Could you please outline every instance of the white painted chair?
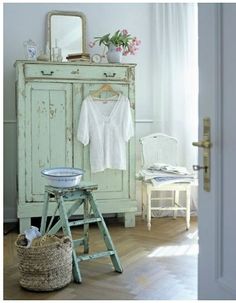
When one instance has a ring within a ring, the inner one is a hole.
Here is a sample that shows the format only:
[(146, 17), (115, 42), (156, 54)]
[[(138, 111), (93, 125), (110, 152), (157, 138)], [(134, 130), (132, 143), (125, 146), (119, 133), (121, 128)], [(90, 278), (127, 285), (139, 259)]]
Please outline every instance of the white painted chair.
[[(178, 183), (154, 185), (149, 181), (142, 181), (142, 189), (143, 193), (142, 198), (142, 213), (143, 219), (147, 218), (147, 226), (149, 231), (151, 228), (151, 220), (152, 210), (164, 211), (165, 210), (173, 210), (173, 217), (176, 218), (176, 214), (178, 210), (182, 210), (186, 211), (186, 229), (188, 230), (190, 226), (190, 204), (191, 182), (187, 181), (186, 183)], [(155, 133), (144, 137), (140, 139), (140, 142), (142, 147), (142, 151), (143, 169), (147, 169), (155, 163), (164, 163), (169, 164), (174, 166), (178, 166), (177, 158), (178, 150), (178, 144), (177, 140), (173, 137), (168, 136), (164, 134), (159, 133)], [(180, 206), (179, 194), (182, 190), (186, 192), (186, 204), (182, 206), (182, 202)], [(170, 196), (160, 197), (153, 197), (153, 192), (163, 192), (163, 191), (171, 194)], [(162, 206), (152, 206), (152, 201), (162, 201)], [(168, 201), (168, 206), (163, 206), (164, 201)], [(171, 207), (170, 204), (170, 200), (171, 202)]]

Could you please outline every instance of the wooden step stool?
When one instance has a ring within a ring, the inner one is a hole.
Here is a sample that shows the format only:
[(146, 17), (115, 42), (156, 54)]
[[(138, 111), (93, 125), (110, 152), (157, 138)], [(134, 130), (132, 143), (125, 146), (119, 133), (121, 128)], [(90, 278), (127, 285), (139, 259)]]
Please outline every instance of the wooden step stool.
[[(73, 275), (74, 279), (77, 283), (81, 283), (82, 281), (81, 275), (79, 267), (79, 262), (103, 257), (110, 256), (112, 262), (116, 272), (122, 273), (123, 270), (117, 253), (102, 215), (97, 206), (92, 191), (97, 189), (97, 185), (85, 182), (81, 182), (78, 186), (70, 188), (58, 188), (49, 186), (45, 186), (45, 196), (40, 231), (42, 235), (47, 234), (56, 234), (61, 227), (62, 227), (64, 234), (69, 236), (73, 241), (73, 249), (72, 253), (73, 263)], [(93, 254), (89, 254), (89, 223), (97, 223), (101, 234), (107, 247), (107, 251), (99, 252)], [(80, 225), (84, 225), (83, 233), (83, 237), (79, 239), (73, 240), (70, 228), (70, 226), (78, 226)], [(48, 225), (47, 224), (48, 209), (51, 198), (54, 198), (57, 204), (55, 211)], [(69, 221), (69, 219), (81, 205), (82, 206), (84, 215), (82, 219), (74, 221)], [(80, 245), (84, 246), (84, 254), (78, 256), (75, 249)], [(75, 201), (71, 207), (66, 212), (66, 206), (65, 208), (66, 201)], [(52, 226), (55, 216), (58, 216), (59, 212), (59, 220)]]

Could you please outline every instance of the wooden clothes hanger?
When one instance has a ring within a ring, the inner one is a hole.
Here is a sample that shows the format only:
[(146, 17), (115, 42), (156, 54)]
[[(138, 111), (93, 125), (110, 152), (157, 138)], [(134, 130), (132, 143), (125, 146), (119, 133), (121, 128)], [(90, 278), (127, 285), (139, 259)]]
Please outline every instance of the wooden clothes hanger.
[(103, 84), (98, 90), (94, 91), (91, 95), (94, 97), (99, 97), (102, 92), (110, 92), (112, 95), (113, 96), (119, 95), (119, 92), (115, 91), (110, 84)]

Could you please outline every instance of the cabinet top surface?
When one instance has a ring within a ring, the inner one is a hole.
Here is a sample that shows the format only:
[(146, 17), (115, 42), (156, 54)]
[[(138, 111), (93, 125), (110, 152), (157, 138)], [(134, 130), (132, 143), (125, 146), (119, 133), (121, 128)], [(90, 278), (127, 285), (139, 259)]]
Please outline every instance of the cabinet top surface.
[(138, 64), (132, 63), (99, 63), (99, 64), (87, 62), (61, 62), (45, 61), (41, 61), (23, 60), (16, 60), (15, 64), (13, 65), (15, 66), (19, 64), (36, 64), (55, 65), (68, 65), (87, 66), (98, 66), (123, 67), (121, 66), (128, 67), (134, 67)]

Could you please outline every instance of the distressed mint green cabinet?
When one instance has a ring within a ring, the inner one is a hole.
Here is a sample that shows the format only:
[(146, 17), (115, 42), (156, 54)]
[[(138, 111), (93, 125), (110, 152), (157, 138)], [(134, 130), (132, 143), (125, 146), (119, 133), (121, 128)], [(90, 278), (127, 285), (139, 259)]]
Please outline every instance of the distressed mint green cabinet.
[[(102, 213), (107, 214), (119, 214), (124, 217), (125, 227), (135, 227), (135, 213), (137, 209), (135, 185), (135, 138), (131, 139), (127, 146), (127, 171), (109, 170), (93, 174), (90, 170), (89, 153), (89, 146), (84, 147), (76, 138), (79, 115), (82, 102), (87, 95), (97, 89), (104, 83), (110, 83), (115, 90), (121, 91), (130, 98), (131, 110), (134, 118), (135, 99), (134, 92), (134, 65), (130, 64), (101, 64), (47, 63), (23, 61), (16, 61), (17, 83), (17, 107), (18, 141), (18, 215), (20, 222), (20, 232), (24, 231), (31, 223), (31, 217), (41, 217), (45, 182), (40, 173), (43, 168), (62, 166), (71, 166), (86, 169), (84, 180), (92, 181), (98, 183), (98, 190), (95, 195)], [(53, 200), (50, 204), (49, 213), (53, 214), (55, 206)], [(70, 201), (66, 204), (70, 208)]]

